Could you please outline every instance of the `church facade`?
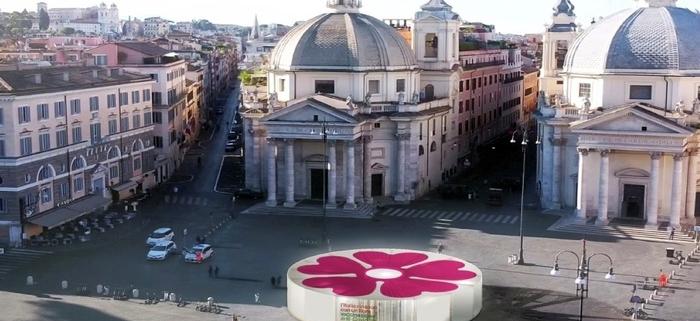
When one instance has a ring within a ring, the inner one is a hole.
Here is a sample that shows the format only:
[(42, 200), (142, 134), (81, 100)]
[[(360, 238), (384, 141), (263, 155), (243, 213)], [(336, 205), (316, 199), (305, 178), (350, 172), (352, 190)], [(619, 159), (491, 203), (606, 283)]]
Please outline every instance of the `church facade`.
[[(700, 47), (696, 46), (700, 15), (687, 9), (676, 7), (676, 0), (644, 0), (640, 6), (618, 12), (597, 22), (576, 37), (569, 47), (560, 69), (544, 66), (554, 72), (541, 74), (546, 83), (550, 75), (560, 75), (560, 88), (543, 86), (538, 113), (538, 133), (541, 144), (538, 148), (537, 184), (541, 206), (548, 209), (571, 209), (576, 211), (577, 218), (603, 225), (612, 220), (633, 221), (655, 229), (663, 222), (675, 227), (695, 223), (697, 214), (698, 157), (700, 118)], [(563, 15), (573, 17), (573, 5), (567, 0), (563, 0), (555, 9), (555, 17)], [(556, 50), (544, 50), (543, 62), (556, 61)]]
[(411, 45), (392, 28), (379, 20), (361, 13), (361, 0), (329, 0), (330, 12), (322, 14), (293, 29), (282, 39), (272, 53), (268, 75), (268, 102), (263, 107), (244, 110), (246, 182), (247, 188), (266, 192), (268, 207), (294, 207), (301, 200), (327, 200), (327, 207), (353, 209), (361, 203), (372, 203), (377, 198), (390, 198), (400, 201), (411, 201), (440, 185), (459, 170), (457, 132), (452, 113), (459, 95), (459, 17), (443, 0), (431, 0), (416, 14)]

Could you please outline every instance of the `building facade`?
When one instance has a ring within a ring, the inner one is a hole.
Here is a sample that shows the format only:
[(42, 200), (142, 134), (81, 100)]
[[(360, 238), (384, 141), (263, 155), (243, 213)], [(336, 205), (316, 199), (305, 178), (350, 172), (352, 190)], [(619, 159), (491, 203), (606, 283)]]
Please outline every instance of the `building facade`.
[[(67, 67), (20, 71), (0, 71), (0, 177), (0, 243), (18, 244), (24, 238), (40, 233), (43, 228), (51, 228), (119, 199), (131, 196), (155, 185), (153, 174), (153, 141), (152, 106), (149, 96), (154, 82), (150, 78), (116, 69), (106, 69), (95, 67)], [(145, 98), (131, 100), (132, 96)]]
[(170, 30), (170, 21), (163, 19), (159, 17), (150, 17), (144, 19), (144, 36), (148, 38), (162, 37), (168, 34)]
[(72, 28), (77, 31), (81, 31), (87, 34), (114, 34), (121, 33), (121, 25), (119, 17), (119, 11), (116, 4), (112, 4), (108, 7), (104, 2), (97, 6), (82, 8), (49, 8), (45, 2), (40, 2), (38, 5), (38, 10), (47, 10), (50, 20), (50, 24), (49, 29), (53, 31), (60, 31), (66, 28)]
[[(682, 224), (695, 224), (697, 212), (698, 157), (700, 118), (700, 81), (697, 40), (700, 17), (696, 12), (675, 6), (676, 0), (646, 0), (643, 6), (621, 11), (599, 21), (576, 39), (566, 57), (563, 67), (563, 94), (552, 104), (541, 98), (538, 112), (540, 144), (538, 155), (538, 185), (542, 207), (575, 209), (579, 220), (595, 219), (600, 224), (606, 224), (611, 220), (635, 221), (656, 229), (663, 222), (678, 227)], [(545, 51), (544, 56), (551, 55), (552, 51)]]

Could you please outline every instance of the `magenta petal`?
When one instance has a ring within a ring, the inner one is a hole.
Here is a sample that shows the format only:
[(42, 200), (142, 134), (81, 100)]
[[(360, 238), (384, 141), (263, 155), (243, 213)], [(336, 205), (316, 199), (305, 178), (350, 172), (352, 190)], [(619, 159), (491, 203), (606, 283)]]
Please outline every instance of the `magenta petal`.
[(389, 254), (382, 252), (372, 251), (355, 252), (354, 257), (370, 265), (374, 268), (382, 268), (399, 269), (403, 267), (425, 261), (428, 257), (427, 255), (420, 253), (405, 253)]
[(462, 262), (443, 260), (435, 261), (428, 262), (411, 267), (404, 270), (405, 275), (409, 277), (416, 277), (428, 279), (458, 281), (471, 279), (477, 276), (475, 272), (459, 270), (465, 266)]
[(369, 295), (376, 289), (376, 282), (365, 278), (351, 277), (316, 277), (307, 279), (302, 282), (303, 285), (314, 288), (331, 288), (334, 294), (343, 296), (356, 297)]
[(387, 297), (398, 298), (409, 298), (419, 296), (424, 292), (441, 293), (453, 291), (457, 289), (458, 285), (443, 282), (405, 278), (385, 281), (383, 285), (380, 288), (380, 292)]
[(316, 265), (306, 265), (302, 266), (297, 269), (301, 273), (313, 275), (331, 275), (350, 274), (363, 275), (366, 269), (359, 263), (349, 258), (337, 256), (325, 256), (327, 257), (322, 257), (317, 260), (318, 264)]

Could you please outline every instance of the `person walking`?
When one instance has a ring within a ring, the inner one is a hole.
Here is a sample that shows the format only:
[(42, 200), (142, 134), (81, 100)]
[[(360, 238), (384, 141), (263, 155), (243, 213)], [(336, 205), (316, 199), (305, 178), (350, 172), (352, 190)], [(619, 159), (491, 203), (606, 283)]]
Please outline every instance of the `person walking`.
[(669, 234), (669, 240), (674, 240), (675, 234), (675, 227), (670, 227)]
[(214, 268), (214, 277), (217, 278), (218, 278), (219, 272), (219, 268), (220, 267), (216, 266)]
[(660, 273), (658, 279), (659, 287), (660, 289), (663, 288), (667, 287), (668, 283), (668, 277), (666, 273), (661, 268)]
[(257, 292), (254, 295), (254, 299), (256, 304), (260, 304), (261, 303), (260, 294), (261, 293)]
[(208, 269), (208, 273), (210, 278), (212, 278), (213, 274), (213, 267), (210, 265)]

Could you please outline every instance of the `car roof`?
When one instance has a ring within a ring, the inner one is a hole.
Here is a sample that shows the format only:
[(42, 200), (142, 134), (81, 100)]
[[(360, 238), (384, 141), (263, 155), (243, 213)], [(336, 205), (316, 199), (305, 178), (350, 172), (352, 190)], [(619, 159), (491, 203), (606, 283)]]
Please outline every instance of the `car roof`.
[(174, 244), (174, 241), (161, 241), (155, 244), (156, 246), (161, 245), (168, 245), (172, 243)]
[(170, 228), (159, 228), (155, 230), (154, 233), (166, 233), (172, 231), (172, 229)]
[(203, 249), (209, 247), (211, 247), (211, 245), (207, 244), (198, 244), (194, 246), (193, 249)]

